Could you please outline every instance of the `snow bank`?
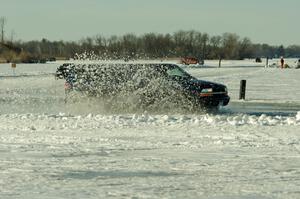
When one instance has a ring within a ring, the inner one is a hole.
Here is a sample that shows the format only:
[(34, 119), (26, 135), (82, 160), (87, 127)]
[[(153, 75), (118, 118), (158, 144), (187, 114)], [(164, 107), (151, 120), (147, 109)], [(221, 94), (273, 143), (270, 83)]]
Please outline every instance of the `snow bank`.
[(300, 126), (300, 112), (298, 112), (296, 116), (269, 116), (265, 114), (258, 116), (245, 114), (231, 115), (215, 115), (211, 114), (197, 115), (151, 115), (145, 114), (137, 115), (139, 114), (123, 115), (101, 115), (97, 114), (95, 115), (91, 114), (85, 115), (69, 115), (62, 113), (57, 115), (45, 114), (8, 114), (0, 115), (0, 130), (13, 130), (30, 131), (57, 130), (66, 129), (64, 130), (99, 129), (105, 127), (113, 128), (116, 127), (134, 127), (150, 125), (151, 126), (170, 126), (183, 125), (188, 126), (192, 125), (197, 126), (213, 125), (236, 126), (248, 125), (269, 126), (285, 125), (290, 126)]

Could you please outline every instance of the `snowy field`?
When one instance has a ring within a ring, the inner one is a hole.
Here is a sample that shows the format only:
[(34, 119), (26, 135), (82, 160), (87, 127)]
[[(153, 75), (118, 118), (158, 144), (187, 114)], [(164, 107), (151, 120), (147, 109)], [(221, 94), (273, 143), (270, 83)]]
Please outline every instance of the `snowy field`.
[[(18, 64), (14, 72), (8, 64), (0, 64), (0, 199), (102, 198), (183, 198), (218, 199), (295, 199), (300, 197), (300, 69), (293, 69), (294, 60), (286, 60), (292, 69), (280, 69), (273, 66), (265, 69), (264, 63), (255, 63), (252, 59), (243, 61), (223, 61), (220, 69), (217, 61), (206, 61), (204, 66), (183, 67), (196, 78), (222, 83), (228, 86), (231, 103), (216, 114), (194, 114), (166, 112), (161, 114), (146, 113), (103, 113), (95, 104), (84, 103), (76, 107), (70, 107), (64, 103), (64, 81), (54, 79), (53, 73), (61, 63), (37, 64)], [(239, 84), (242, 79), (247, 79), (246, 100), (238, 100)], [(270, 60), (270, 64), (279, 62), (277, 60)]]

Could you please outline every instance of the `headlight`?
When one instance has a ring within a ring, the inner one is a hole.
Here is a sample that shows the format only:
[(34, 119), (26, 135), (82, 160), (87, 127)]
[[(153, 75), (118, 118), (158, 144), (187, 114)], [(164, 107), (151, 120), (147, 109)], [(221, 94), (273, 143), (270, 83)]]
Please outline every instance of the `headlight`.
[(206, 97), (214, 95), (213, 94), (213, 89), (211, 88), (204, 88), (206, 89), (202, 89), (200, 93), (201, 98), (202, 97)]
[(213, 89), (211, 88), (205, 88), (207, 89), (203, 89), (202, 88), (201, 93), (208, 93), (213, 92)]

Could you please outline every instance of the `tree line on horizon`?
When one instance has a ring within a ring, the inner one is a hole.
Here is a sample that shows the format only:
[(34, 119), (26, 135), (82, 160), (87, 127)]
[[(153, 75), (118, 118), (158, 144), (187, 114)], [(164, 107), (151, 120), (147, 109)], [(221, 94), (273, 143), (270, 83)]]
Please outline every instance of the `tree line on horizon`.
[(77, 54), (88, 52), (93, 52), (93, 54), (102, 59), (156, 59), (182, 57), (190, 56), (203, 59), (239, 59), (262, 57), (276, 58), (281, 56), (288, 57), (300, 57), (300, 45), (293, 45), (285, 47), (282, 45), (278, 46), (274, 46), (266, 44), (253, 44), (249, 38), (242, 38), (234, 33), (224, 33), (223, 35), (211, 36), (206, 33), (202, 33), (198, 31), (190, 30), (192, 31), (178, 31), (172, 34), (147, 33), (139, 36), (132, 33), (119, 36), (115, 36), (106, 37), (99, 35), (92, 37), (87, 37), (78, 41), (51, 41), (44, 39), (37, 41), (12, 41), (5, 40), (2, 42), (21, 50), (21, 52), (15, 52), (14, 50), (0, 46), (0, 56), (8, 61), (16, 59), (22, 59), (22, 57), (36, 57), (41, 58), (58, 57), (62, 57), (67, 59), (72, 58)]

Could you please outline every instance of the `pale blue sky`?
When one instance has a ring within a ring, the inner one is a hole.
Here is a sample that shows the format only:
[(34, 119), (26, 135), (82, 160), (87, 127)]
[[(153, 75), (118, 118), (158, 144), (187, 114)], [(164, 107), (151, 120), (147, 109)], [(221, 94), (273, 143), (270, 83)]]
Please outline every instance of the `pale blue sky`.
[(7, 20), (6, 31), (8, 37), (13, 29), (15, 33), (15, 38), (27, 41), (30, 40), (38, 40), (45, 38), (52, 40), (79, 40), (84, 37), (89, 36), (94, 36), (98, 34), (109, 36), (113, 34), (121, 35), (127, 33), (134, 33), (139, 35), (148, 32), (165, 33), (172, 33), (178, 30), (195, 30), (207, 33), (211, 35), (220, 35), (226, 32), (231, 32), (236, 33), (242, 37), (248, 37), (254, 42), (262, 43), (262, 42), (274, 45), (286, 45), (295, 44), (300, 45), (300, 28), (298, 20), (300, 19), (300, 0), (0, 0), (0, 16), (5, 16)]

